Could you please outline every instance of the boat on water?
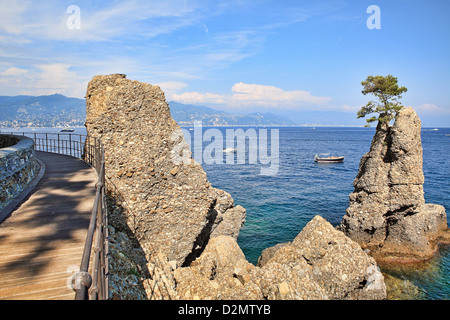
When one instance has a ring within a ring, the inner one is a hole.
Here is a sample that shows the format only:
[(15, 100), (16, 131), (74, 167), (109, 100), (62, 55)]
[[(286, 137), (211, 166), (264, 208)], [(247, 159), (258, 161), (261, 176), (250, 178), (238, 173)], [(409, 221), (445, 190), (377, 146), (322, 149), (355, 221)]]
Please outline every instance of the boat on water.
[(236, 153), (237, 151), (237, 149), (233, 148), (227, 148), (223, 149), (223, 152), (226, 153)]
[(315, 155), (314, 160), (315, 162), (328, 163), (339, 163), (344, 161), (344, 156), (336, 156), (320, 157), (317, 155)]
[(61, 132), (74, 132), (74, 129), (63, 129), (61, 130), (59, 131)]

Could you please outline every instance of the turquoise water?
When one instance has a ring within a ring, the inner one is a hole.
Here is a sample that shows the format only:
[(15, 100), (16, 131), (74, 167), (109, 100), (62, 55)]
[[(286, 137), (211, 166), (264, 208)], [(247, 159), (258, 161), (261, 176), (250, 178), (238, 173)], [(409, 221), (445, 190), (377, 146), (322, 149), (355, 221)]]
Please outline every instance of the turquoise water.
[[(279, 147), (280, 163), (278, 175), (272, 176), (259, 175), (261, 165), (225, 165), (202, 165), (214, 187), (228, 191), (235, 198), (235, 203), (243, 206), (247, 211), (247, 218), (238, 238), (238, 242), (249, 261), (255, 264), (263, 249), (284, 242), (291, 241), (315, 215), (320, 215), (335, 226), (340, 222), (348, 205), (348, 196), (353, 190), (353, 181), (358, 171), (360, 159), (369, 149), (375, 130), (371, 128), (300, 128), (279, 128)], [(423, 128), (422, 133), (422, 141), (424, 152), (425, 198), (427, 203), (441, 204), (446, 208), (446, 212), (450, 214), (450, 196), (448, 192), (450, 185), (450, 161), (448, 154), (450, 147), (450, 128)], [(450, 249), (443, 249), (437, 257), (417, 270), (391, 270), (397, 277), (410, 280), (419, 287), (424, 299), (450, 299)], [(329, 153), (346, 156), (344, 163), (328, 164), (318, 164), (313, 161), (314, 154)]]

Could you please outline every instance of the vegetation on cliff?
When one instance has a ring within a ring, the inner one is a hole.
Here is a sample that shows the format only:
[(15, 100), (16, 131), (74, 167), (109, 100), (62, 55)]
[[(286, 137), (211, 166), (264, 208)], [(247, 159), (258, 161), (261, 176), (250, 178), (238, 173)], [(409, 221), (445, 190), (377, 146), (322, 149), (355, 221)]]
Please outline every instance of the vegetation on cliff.
[(397, 78), (391, 75), (385, 76), (375, 76), (369, 75), (366, 80), (361, 83), (364, 88), (362, 91), (363, 95), (372, 94), (380, 101), (370, 101), (357, 112), (357, 118), (362, 118), (373, 113), (379, 113), (378, 117), (374, 116), (365, 120), (369, 123), (377, 121), (377, 120), (382, 123), (389, 123), (403, 107), (398, 100), (401, 98), (403, 93), (407, 91), (407, 87), (399, 87), (397, 83)]

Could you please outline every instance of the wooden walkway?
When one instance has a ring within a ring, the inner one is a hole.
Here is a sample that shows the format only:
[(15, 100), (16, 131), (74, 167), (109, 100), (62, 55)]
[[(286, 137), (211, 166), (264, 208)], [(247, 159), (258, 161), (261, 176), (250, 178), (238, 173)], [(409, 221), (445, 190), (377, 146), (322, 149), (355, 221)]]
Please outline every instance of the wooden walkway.
[(97, 178), (94, 170), (83, 161), (67, 156), (36, 151), (36, 155), (46, 166), (45, 174), (32, 193), (10, 216), (0, 224), (0, 300), (27, 300), (74, 299), (74, 291), (68, 288), (67, 283), (74, 272), (79, 270), (83, 250), (95, 195), (95, 183)]

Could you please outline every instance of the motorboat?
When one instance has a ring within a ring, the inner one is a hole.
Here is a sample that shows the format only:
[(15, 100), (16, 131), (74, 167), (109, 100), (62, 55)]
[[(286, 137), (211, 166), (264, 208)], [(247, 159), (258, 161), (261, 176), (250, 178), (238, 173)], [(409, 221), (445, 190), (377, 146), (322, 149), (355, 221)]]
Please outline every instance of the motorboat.
[(314, 160), (315, 162), (328, 163), (339, 163), (344, 161), (344, 156), (336, 156), (320, 157), (317, 155), (315, 155)]

